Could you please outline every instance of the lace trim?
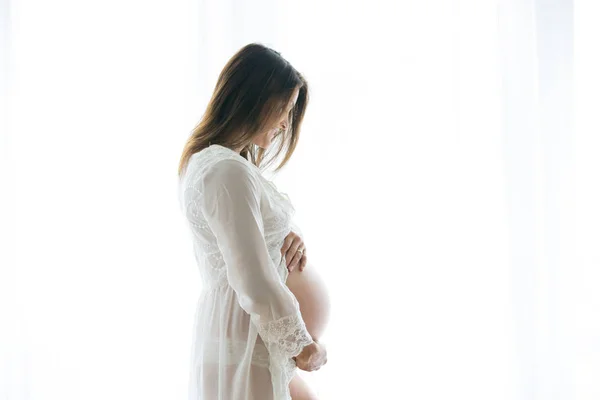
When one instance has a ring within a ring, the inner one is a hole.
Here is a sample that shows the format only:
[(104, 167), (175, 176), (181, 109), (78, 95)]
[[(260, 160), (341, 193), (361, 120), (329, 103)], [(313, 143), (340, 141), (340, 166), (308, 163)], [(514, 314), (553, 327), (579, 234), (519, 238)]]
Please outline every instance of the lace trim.
[(298, 313), (283, 317), (277, 320), (257, 324), (257, 328), (269, 351), (279, 354), (284, 357), (290, 358), (299, 354), (304, 347), (313, 342), (312, 338), (308, 332), (299, 312)]

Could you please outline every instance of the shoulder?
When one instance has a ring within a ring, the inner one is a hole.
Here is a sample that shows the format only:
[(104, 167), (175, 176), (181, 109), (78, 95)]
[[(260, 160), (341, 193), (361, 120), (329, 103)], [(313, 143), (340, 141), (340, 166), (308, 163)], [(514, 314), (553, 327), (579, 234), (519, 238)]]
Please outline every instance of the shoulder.
[(260, 181), (257, 173), (248, 162), (240, 157), (227, 157), (215, 160), (206, 167), (203, 172), (201, 178), (203, 188), (206, 193), (225, 190), (228, 192), (234, 192), (240, 194), (246, 192), (252, 192), (256, 194), (260, 191)]
[(204, 169), (203, 174), (204, 178), (225, 178), (227, 177), (254, 178), (254, 172), (250, 166), (240, 157), (228, 157), (214, 160)]
[(192, 155), (189, 165), (190, 170), (189, 177), (198, 184), (205, 180), (239, 176), (242, 177), (253, 178), (257, 172), (257, 168), (250, 161), (245, 159), (240, 155), (231, 150), (221, 146), (213, 145)]
[(203, 173), (200, 179), (200, 191), (202, 198), (201, 204), (203, 205), (205, 213), (210, 214), (220, 211), (233, 210), (241, 210), (252, 205), (257, 205), (263, 202), (264, 194), (258, 178), (250, 166), (245, 163), (241, 157), (235, 157), (221, 159), (210, 164)]

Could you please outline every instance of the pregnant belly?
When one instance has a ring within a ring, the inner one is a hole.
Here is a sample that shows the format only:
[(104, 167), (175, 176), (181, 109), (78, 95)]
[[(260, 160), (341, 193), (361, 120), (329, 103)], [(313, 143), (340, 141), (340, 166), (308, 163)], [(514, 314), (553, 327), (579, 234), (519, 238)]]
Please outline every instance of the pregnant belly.
[(320, 340), (329, 319), (330, 303), (326, 287), (324, 282), (318, 274), (316, 268), (308, 261), (305, 268), (302, 272), (296, 267), (287, 277), (286, 284), (290, 290), (297, 298), (302, 316), (304, 320), (308, 331), (314, 339)]

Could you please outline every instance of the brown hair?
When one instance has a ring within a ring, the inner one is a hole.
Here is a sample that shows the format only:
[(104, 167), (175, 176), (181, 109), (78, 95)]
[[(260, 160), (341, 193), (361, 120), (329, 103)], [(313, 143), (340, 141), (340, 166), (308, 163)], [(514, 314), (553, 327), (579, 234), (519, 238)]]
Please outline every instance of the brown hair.
[[(251, 43), (240, 49), (227, 63), (220, 74), (211, 99), (201, 120), (194, 128), (185, 145), (180, 161), (178, 173), (181, 178), (192, 155), (212, 144), (217, 144), (234, 149), (243, 148), (240, 155), (249, 160), (258, 167), (269, 166), (280, 154), (285, 147), (286, 154), (283, 160), (275, 170), (281, 169), (289, 160), (297, 144), (301, 125), (308, 102), (308, 85), (303, 76), (286, 60), (276, 51), (258, 43)], [(279, 145), (274, 155), (264, 164), (265, 151), (252, 143), (252, 137), (269, 129), (276, 118), (280, 118), (282, 112), (289, 103), (295, 88), (299, 88), (298, 98), (288, 117), (290, 121), (289, 128), (274, 139)]]

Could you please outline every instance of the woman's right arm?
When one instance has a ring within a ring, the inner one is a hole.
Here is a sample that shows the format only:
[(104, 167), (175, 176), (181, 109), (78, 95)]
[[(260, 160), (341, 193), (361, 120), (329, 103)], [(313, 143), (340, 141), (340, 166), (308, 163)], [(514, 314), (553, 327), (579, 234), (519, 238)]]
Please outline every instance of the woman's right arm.
[(236, 293), (241, 307), (250, 315), (269, 351), (278, 353), (288, 358), (292, 358), (300, 354), (302, 350), (313, 342), (302, 318), (297, 300), (280, 278), (270, 257), (264, 237), (263, 219), (260, 210), (260, 185), (250, 168), (241, 160), (226, 159), (215, 163), (203, 177), (202, 184), (202, 197), (200, 203), (204, 216), (216, 238), (225, 263), (229, 284)]

